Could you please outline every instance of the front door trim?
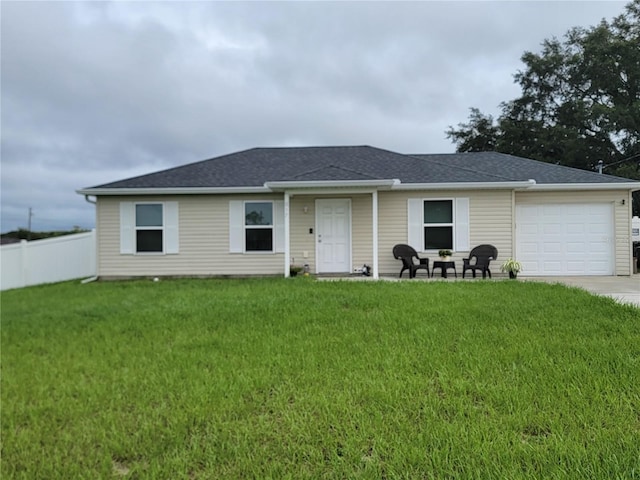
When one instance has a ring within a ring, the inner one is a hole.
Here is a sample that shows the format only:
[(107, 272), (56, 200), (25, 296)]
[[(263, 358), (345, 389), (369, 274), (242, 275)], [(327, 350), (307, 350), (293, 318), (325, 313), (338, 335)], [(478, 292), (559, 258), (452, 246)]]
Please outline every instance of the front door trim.
[[(315, 221), (315, 243), (316, 273), (351, 273), (352, 245), (352, 211), (350, 198), (316, 198), (315, 203), (316, 218)], [(324, 261), (321, 250), (323, 240), (322, 236), (327, 234), (323, 232), (321, 219), (322, 213), (322, 208), (323, 204), (342, 205), (346, 207), (347, 210), (345, 230), (346, 236), (346, 258), (342, 267), (338, 269), (330, 268), (324, 270), (322, 265)]]

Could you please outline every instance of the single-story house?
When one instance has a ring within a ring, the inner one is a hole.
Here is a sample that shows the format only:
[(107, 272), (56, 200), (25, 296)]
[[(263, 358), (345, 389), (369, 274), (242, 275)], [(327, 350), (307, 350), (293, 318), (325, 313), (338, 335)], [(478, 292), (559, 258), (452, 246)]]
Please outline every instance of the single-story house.
[(402, 154), (368, 146), (256, 148), (77, 191), (91, 201), (95, 196), (99, 277), (289, 275), (289, 264), (308, 265), (312, 274), (353, 274), (367, 263), (373, 276), (398, 273), (402, 265), (391, 255), (394, 244), (410, 243), (421, 255), (435, 260), (439, 249), (451, 249), (458, 265), (474, 246), (487, 243), (498, 247), (495, 273), (502, 261), (512, 256), (523, 264), (523, 276), (630, 275), (632, 271), (631, 222), (632, 191), (640, 190), (640, 182), (498, 153)]

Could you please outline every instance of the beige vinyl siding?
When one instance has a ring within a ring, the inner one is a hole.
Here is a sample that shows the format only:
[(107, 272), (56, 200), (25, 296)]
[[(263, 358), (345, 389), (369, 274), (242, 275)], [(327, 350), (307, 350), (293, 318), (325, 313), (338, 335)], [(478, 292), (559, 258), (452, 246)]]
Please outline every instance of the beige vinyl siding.
[[(98, 197), (96, 215), (98, 238), (98, 275), (104, 277), (153, 276), (283, 275), (285, 262), (283, 253), (229, 253), (229, 200), (283, 200), (283, 194), (257, 195), (184, 195), (180, 196)], [(407, 217), (407, 199), (469, 198), (469, 212), (470, 248), (485, 243), (496, 245), (499, 254), (493, 273), (498, 273), (500, 263), (513, 255), (515, 212), (515, 204), (556, 203), (584, 203), (613, 202), (615, 215), (615, 229), (616, 275), (629, 275), (631, 266), (630, 211), (631, 198), (628, 192), (612, 191), (590, 192), (514, 192), (507, 190), (479, 190), (475, 191), (383, 191), (378, 193), (379, 223), (379, 273), (397, 275), (401, 263), (393, 258), (392, 249), (396, 243), (407, 243), (408, 230)], [(315, 272), (316, 226), (315, 199), (320, 198), (347, 198), (351, 200), (352, 238), (352, 269), (373, 264), (372, 241), (372, 193), (338, 195), (293, 195), (290, 200), (290, 255), (297, 265), (309, 264), (311, 272)], [(175, 255), (160, 255), (150, 254), (128, 255), (120, 254), (120, 205), (122, 201), (156, 202), (177, 201), (179, 205), (179, 253)], [(453, 258), (459, 268), (467, 252), (454, 252)], [(432, 251), (422, 253), (433, 261), (437, 259), (437, 252)]]
[[(290, 251), (291, 259), (295, 264), (300, 265), (308, 264), (311, 272), (315, 272), (315, 202), (314, 197), (306, 196), (295, 196), (290, 199)], [(303, 212), (305, 207), (307, 207), (307, 213)], [(311, 229), (314, 233), (309, 233)]]
[[(497, 264), (491, 271), (499, 272), (499, 266), (505, 258), (512, 256), (513, 234), (513, 206), (511, 190), (480, 190), (476, 191), (425, 191), (379, 192), (379, 270), (381, 274), (397, 274), (400, 270), (400, 262), (393, 258), (392, 249), (395, 244), (407, 242), (408, 231), (407, 204), (409, 198), (433, 199), (469, 197), (469, 214), (470, 248), (485, 243), (495, 245), (499, 252)], [(469, 251), (465, 252), (454, 252), (452, 258), (459, 267)], [(437, 251), (422, 252), (421, 256), (430, 258), (431, 262), (438, 259)]]
[[(107, 277), (136, 276), (263, 275), (284, 273), (284, 259), (282, 253), (249, 253), (245, 254), (229, 253), (229, 200), (281, 200), (283, 195), (230, 195), (218, 196), (192, 195), (158, 197), (154, 196), (126, 197), (99, 197), (97, 203), (97, 229), (100, 240), (98, 254), (99, 276)], [(143, 254), (126, 255), (120, 254), (120, 229), (119, 206), (121, 201), (142, 202), (154, 202), (177, 201), (179, 205), (179, 253), (175, 255)]]
[[(516, 205), (531, 204), (593, 203), (610, 203), (614, 205), (614, 227), (615, 275), (631, 275), (631, 240), (630, 209), (631, 201), (629, 192), (613, 191), (601, 191), (563, 192), (547, 191), (545, 192), (516, 192), (515, 197)], [(626, 205), (621, 205), (624, 198)]]
[(352, 197), (352, 269), (360, 268), (365, 264), (372, 266), (373, 262), (373, 243), (372, 194)]

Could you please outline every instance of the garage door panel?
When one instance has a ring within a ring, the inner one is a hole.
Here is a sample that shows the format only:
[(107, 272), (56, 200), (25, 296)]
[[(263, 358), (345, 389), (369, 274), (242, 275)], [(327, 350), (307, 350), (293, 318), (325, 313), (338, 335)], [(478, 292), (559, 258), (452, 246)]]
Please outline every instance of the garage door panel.
[(587, 268), (591, 275), (610, 275), (609, 270), (609, 262), (605, 260), (597, 261), (599, 260), (592, 260), (587, 262), (588, 267)]
[(523, 261), (521, 263), (523, 271), (526, 271), (528, 275), (534, 275), (539, 274), (540, 268), (539, 263), (537, 262), (529, 262)]
[(562, 250), (561, 243), (557, 241), (555, 242), (544, 242), (543, 244), (542, 253), (545, 254), (550, 254), (561, 253)]
[(605, 255), (609, 255), (609, 243), (604, 241), (596, 242), (593, 241), (588, 243), (588, 250), (591, 255), (598, 255), (596, 254)]
[(544, 274), (549, 275), (553, 275), (554, 273), (558, 274), (562, 273), (562, 262), (558, 261), (544, 261), (542, 262)]
[(567, 242), (566, 245), (566, 251), (568, 255), (575, 254), (585, 254), (587, 251), (587, 247), (586, 242), (583, 241), (579, 242)]
[(611, 203), (595, 204), (559, 204), (517, 205), (516, 210), (516, 256), (523, 265), (523, 275), (610, 275), (614, 274), (613, 249), (613, 208)]
[(529, 255), (534, 254), (532, 255), (537, 255), (539, 251), (539, 247), (537, 243), (527, 242), (526, 242), (521, 245), (522, 252)]
[(539, 232), (539, 228), (537, 224), (523, 224), (521, 228), (522, 228), (522, 230), (523, 234), (530, 235), (537, 235)]
[(542, 227), (542, 232), (546, 235), (553, 235), (553, 234), (557, 235), (561, 233), (563, 229), (562, 224), (558, 223), (552, 223), (548, 224), (544, 224)]
[(585, 232), (585, 225), (582, 223), (578, 223), (570, 222), (566, 224), (566, 232), (569, 234), (584, 234)]
[[(581, 217), (588, 213), (587, 207), (583, 204), (564, 204), (566, 214), (569, 216), (579, 216)], [(552, 207), (557, 207), (557, 204)]]
[(587, 266), (587, 262), (584, 260), (568, 260), (567, 263), (567, 273), (575, 275), (582, 275), (585, 270), (586, 270)]
[(609, 232), (609, 230), (606, 225), (600, 224), (592, 224), (588, 226), (588, 234), (591, 235), (607, 236)]
[(544, 204), (546, 205), (541, 205), (541, 209), (540, 207), (539, 210), (542, 210), (542, 214), (546, 216), (548, 218), (554, 217), (558, 217), (561, 215), (560, 214), (555, 207), (556, 206), (551, 204), (549, 205)]

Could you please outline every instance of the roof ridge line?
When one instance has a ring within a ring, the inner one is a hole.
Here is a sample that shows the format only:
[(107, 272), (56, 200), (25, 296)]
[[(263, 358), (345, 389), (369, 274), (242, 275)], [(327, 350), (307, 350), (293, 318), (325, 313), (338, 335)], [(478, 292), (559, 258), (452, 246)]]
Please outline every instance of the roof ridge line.
[(307, 149), (344, 148), (360, 148), (365, 147), (376, 148), (369, 145), (329, 145), (325, 146), (321, 145), (308, 145), (304, 146), (269, 146), (255, 147), (244, 151), (253, 150), (284, 150), (303, 149)]
[(302, 172), (292, 177), (293, 178), (298, 178), (308, 174), (315, 173), (328, 168), (333, 168), (341, 170), (346, 172), (353, 173), (370, 178), (375, 180), (377, 178), (373, 176), (366, 173), (333, 164), (328, 164), (314, 169)]

